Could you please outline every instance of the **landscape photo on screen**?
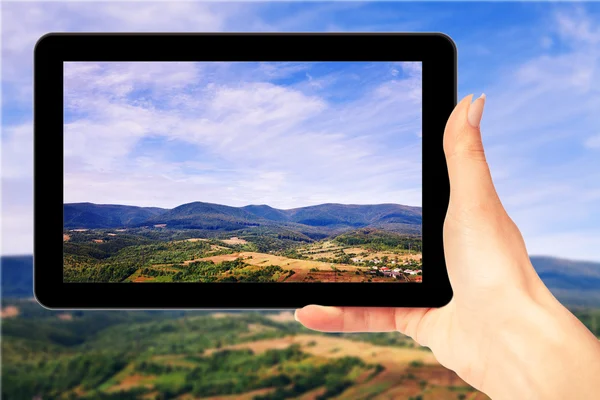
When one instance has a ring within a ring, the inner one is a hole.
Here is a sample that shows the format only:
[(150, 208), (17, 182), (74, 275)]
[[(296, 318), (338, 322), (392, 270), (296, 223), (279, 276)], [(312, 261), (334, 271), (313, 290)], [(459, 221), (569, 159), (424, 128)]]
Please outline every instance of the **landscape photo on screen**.
[(64, 186), (63, 281), (68, 282), (178, 283), (265, 282), (303, 283), (322, 282), (422, 282), (422, 72), (418, 62), (64, 62)]

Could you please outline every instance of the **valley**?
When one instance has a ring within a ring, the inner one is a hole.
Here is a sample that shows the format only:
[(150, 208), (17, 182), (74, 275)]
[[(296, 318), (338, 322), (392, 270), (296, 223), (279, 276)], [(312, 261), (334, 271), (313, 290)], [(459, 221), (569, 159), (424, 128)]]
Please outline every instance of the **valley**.
[(278, 210), (265, 206), (231, 207), (198, 202), (183, 205), (172, 210), (142, 209), (137, 207), (93, 205), (88, 203), (65, 204), (65, 228), (63, 233), (64, 265), (64, 281), (69, 282), (125, 282), (129, 283), (182, 282), (420, 282), (422, 277), (420, 209), (390, 204), (374, 206), (328, 204), (293, 210)]

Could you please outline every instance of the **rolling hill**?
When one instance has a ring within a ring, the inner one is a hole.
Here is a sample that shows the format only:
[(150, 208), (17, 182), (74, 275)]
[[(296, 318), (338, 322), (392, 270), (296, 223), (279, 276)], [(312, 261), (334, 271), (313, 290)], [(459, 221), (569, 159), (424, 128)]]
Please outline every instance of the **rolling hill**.
[(532, 256), (531, 261), (540, 277), (562, 303), (573, 306), (584, 306), (600, 307), (600, 263), (595, 262), (577, 261), (551, 257), (539, 256)]
[(167, 210), (155, 207), (143, 207), (119, 205), (110, 205), (87, 203), (69, 203), (64, 205), (64, 228), (85, 228), (89, 229), (108, 228), (112, 228), (126, 226), (131, 226), (147, 220), (156, 215), (162, 213)]
[(258, 226), (267, 221), (241, 208), (209, 203), (199, 202), (184, 204), (160, 214), (154, 216), (137, 224), (139, 226), (146, 225), (165, 224), (170, 227), (174, 228), (197, 229), (220, 230), (235, 230), (250, 226)]
[(271, 207), (267, 205), (249, 205), (242, 208), (203, 202), (191, 202), (166, 211), (166, 209), (111, 205), (100, 205), (89, 203), (65, 204), (65, 228), (107, 228), (148, 226), (166, 224), (169, 228), (231, 231), (261, 226), (284, 228), (304, 234), (336, 234), (346, 230), (367, 227), (374, 227), (404, 233), (419, 233), (421, 228), (422, 214), (421, 208), (394, 204), (364, 205), (325, 204), (284, 210)]

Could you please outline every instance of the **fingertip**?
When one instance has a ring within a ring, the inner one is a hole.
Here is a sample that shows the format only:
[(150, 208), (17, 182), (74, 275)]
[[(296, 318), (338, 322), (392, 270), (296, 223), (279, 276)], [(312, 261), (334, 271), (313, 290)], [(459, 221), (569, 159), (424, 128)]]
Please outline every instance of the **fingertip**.
[(474, 94), (470, 94), (466, 96), (459, 102), (459, 105), (462, 105), (464, 103), (471, 104), (473, 100)]
[(315, 305), (309, 305), (296, 310), (294, 315), (296, 320), (309, 329), (320, 330), (328, 330), (337, 325), (343, 316), (343, 311), (335, 307), (331, 307)]

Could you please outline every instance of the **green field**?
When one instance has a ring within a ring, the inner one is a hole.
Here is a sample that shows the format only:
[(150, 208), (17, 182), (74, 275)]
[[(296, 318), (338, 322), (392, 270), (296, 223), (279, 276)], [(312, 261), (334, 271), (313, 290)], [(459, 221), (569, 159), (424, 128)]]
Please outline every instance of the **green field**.
[[(366, 398), (402, 387), (410, 387), (414, 396), (425, 398), (440, 398), (436, 393), (451, 393), (454, 399), (461, 393), (476, 393), (457, 377), (448, 375), (434, 360), (430, 352), (417, 346), (405, 336), (390, 334), (364, 335), (351, 334), (323, 335), (306, 330), (286, 314), (212, 314), (205, 312), (161, 312), (93, 311), (57, 312), (45, 310), (30, 300), (9, 300), (4, 302), (2, 332), (2, 399), (31, 399), (37, 396), (44, 399), (195, 399), (228, 395), (232, 398), (289, 399), (305, 396), (315, 399), (344, 398)], [(444, 373), (444, 379), (435, 378)]]
[[(420, 256), (421, 239), (417, 236), (389, 232), (373, 229), (362, 229), (321, 240), (303, 239), (276, 231), (254, 229), (235, 233), (209, 235), (206, 231), (178, 229), (147, 228), (64, 230), (64, 281), (69, 282), (290, 282), (348, 281), (367, 282), (390, 281), (405, 282), (419, 279), (421, 267)], [(394, 274), (379, 272), (372, 267), (399, 268)]]

